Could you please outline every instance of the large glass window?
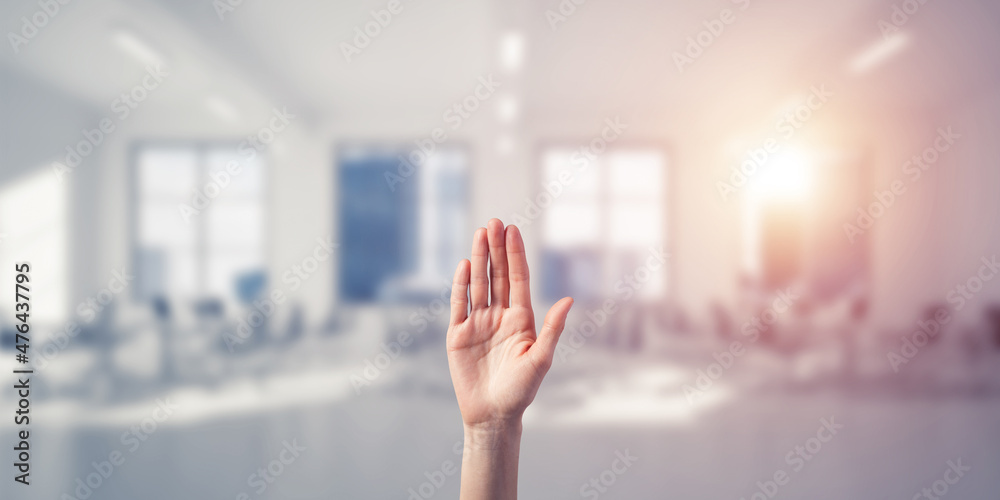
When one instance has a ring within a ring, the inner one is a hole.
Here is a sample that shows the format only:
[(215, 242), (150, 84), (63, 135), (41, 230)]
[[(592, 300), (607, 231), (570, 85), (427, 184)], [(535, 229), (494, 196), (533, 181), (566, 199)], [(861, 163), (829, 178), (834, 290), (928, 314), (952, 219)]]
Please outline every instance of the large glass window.
[[(68, 206), (68, 183), (59, 181), (49, 170), (44, 168), (16, 180), (0, 188), (0, 262), (7, 266), (0, 275), (6, 278), (14, 271), (14, 263), (29, 262), (31, 266), (31, 320), (40, 325), (54, 325), (66, 320), (70, 309), (67, 291), (69, 287), (67, 210)], [(2, 307), (8, 318), (13, 318), (15, 288), (11, 277), (4, 287)]]
[(408, 148), (348, 147), (341, 148), (338, 158), (339, 205), (341, 254), (339, 293), (344, 302), (399, 301), (404, 300), (427, 301), (429, 296), (440, 297), (441, 289), (451, 282), (454, 266), (467, 252), (468, 156), (464, 148), (441, 148), (429, 155), (416, 155), (421, 161), (400, 167), (400, 162), (411, 156)]
[[(579, 148), (551, 148), (542, 154), (542, 190), (551, 195), (551, 202), (543, 210), (543, 292), (549, 299), (570, 295), (585, 300), (596, 300), (612, 293), (616, 282), (645, 264), (652, 251), (666, 245), (666, 156), (661, 150), (650, 148), (623, 148), (612, 150), (588, 161)], [(655, 277), (638, 290), (638, 296), (651, 299), (664, 295), (667, 280), (665, 266)]]
[(212, 298), (234, 306), (242, 302), (240, 286), (265, 273), (264, 228), (266, 170), (259, 156), (251, 158), (237, 152), (236, 146), (215, 146), (141, 147), (136, 160), (136, 195), (135, 246), (139, 295), (144, 298), (161, 297), (177, 300)]

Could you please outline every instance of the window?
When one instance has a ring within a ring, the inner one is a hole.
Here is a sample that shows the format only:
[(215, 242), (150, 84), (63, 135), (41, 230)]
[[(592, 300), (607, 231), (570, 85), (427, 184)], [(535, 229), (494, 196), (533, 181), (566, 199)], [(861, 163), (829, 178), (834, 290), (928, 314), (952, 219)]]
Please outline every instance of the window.
[(236, 146), (184, 146), (178, 147), (146, 147), (139, 150), (136, 162), (136, 200), (135, 243), (138, 295), (143, 298), (161, 297), (183, 300), (209, 298), (222, 300), (225, 305), (235, 306), (248, 299), (241, 285), (265, 274), (264, 238), (265, 170), (260, 158), (237, 153)]
[[(651, 254), (651, 249), (666, 245), (666, 207), (665, 200), (666, 178), (666, 159), (662, 151), (651, 148), (617, 149), (609, 151), (587, 163), (579, 150), (568, 148), (553, 148), (543, 153), (543, 183), (550, 187), (551, 201), (543, 212), (543, 293), (550, 299), (571, 295), (582, 300), (595, 300), (611, 293), (616, 282), (641, 267)], [(662, 296), (665, 291), (666, 279), (665, 268), (639, 289), (638, 296), (650, 299)], [(569, 182), (559, 184), (560, 175)]]
[[(13, 273), (14, 263), (27, 262), (31, 263), (31, 321), (41, 325), (55, 325), (65, 320), (70, 311), (67, 292), (69, 287), (67, 210), (68, 206), (67, 183), (59, 182), (49, 169), (40, 169), (35, 173), (19, 178), (0, 189), (0, 261), (5, 267), (0, 275), (7, 277)], [(14, 288), (13, 284), (4, 287), (3, 306), (8, 318), (13, 318)], [(11, 277), (8, 283), (14, 283)]]
[(400, 175), (400, 161), (410, 156), (410, 151), (404, 148), (354, 147), (344, 147), (338, 157), (339, 204), (341, 252), (339, 294), (344, 302), (398, 301), (403, 300), (426, 301), (428, 296), (439, 297), (443, 287), (450, 284), (454, 267), (467, 250), (466, 225), (468, 159), (464, 148), (441, 148), (421, 160), (408, 175)]

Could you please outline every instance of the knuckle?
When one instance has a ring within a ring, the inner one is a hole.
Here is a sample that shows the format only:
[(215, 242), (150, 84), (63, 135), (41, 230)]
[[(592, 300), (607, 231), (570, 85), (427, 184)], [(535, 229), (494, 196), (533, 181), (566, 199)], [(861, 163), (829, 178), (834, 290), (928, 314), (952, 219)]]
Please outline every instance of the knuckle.
[(537, 362), (537, 367), (542, 371), (548, 371), (552, 364), (552, 360), (547, 356), (542, 356)]
[(528, 281), (529, 277), (529, 273), (526, 271), (511, 271), (509, 274), (509, 278), (513, 281), (523, 282)]

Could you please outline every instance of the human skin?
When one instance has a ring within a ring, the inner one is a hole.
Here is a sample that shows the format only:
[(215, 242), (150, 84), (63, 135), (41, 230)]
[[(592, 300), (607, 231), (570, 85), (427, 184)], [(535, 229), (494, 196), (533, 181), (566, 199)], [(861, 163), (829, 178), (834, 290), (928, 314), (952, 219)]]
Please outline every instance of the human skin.
[(464, 425), (464, 449), (461, 479), (461, 500), (516, 500), (519, 449), (524, 411), (533, 400), (541, 383), (551, 364), (558, 340), (573, 302), (569, 297), (561, 299), (549, 310), (540, 331), (536, 332), (529, 287), (529, 274), (523, 241), (517, 226), (505, 226), (499, 219), (491, 219), (485, 228), (480, 228), (474, 233), (471, 260), (462, 260), (456, 269), (451, 296), (451, 314), (446, 343), (450, 371)]

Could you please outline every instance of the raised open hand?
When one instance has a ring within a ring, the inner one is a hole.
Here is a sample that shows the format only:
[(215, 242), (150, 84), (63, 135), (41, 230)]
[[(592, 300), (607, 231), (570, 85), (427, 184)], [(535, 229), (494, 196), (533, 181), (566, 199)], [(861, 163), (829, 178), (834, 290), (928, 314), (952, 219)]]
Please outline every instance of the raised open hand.
[(485, 228), (478, 229), (473, 238), (472, 261), (462, 260), (456, 269), (451, 297), (451, 317), (446, 341), (450, 370), (463, 420), (467, 427), (486, 426), (520, 421), (521, 416), (534, 397), (551, 364), (558, 340), (573, 302), (569, 297), (563, 298), (548, 311), (540, 333), (536, 335), (534, 316), (530, 300), (529, 275), (523, 240), (516, 226), (505, 227), (499, 219), (491, 219)]

